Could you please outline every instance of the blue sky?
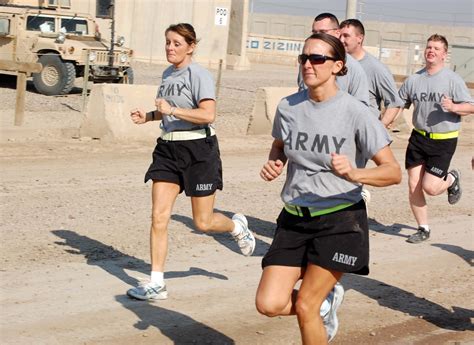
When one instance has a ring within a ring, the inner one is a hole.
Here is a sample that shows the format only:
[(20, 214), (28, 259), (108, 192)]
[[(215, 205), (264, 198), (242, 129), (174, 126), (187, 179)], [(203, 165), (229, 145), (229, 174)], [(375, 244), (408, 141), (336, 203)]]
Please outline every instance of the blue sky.
[[(442, 1), (436, 0), (358, 0), (357, 11), (358, 11), (357, 18), (363, 21), (372, 20), (392, 22), (410, 22), (437, 25), (474, 26), (474, 0), (446, 0)], [(322, 12), (331, 12), (341, 19), (345, 19), (346, 4), (346, 0), (249, 0), (250, 10), (259, 13), (269, 13), (295, 15), (314, 16)]]

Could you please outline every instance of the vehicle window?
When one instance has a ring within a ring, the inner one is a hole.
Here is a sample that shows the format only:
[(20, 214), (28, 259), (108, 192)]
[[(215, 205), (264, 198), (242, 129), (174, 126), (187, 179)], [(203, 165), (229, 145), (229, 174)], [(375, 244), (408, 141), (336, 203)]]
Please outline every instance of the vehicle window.
[(0, 18), (0, 35), (8, 35), (10, 31), (9, 28), (10, 24), (9, 19), (5, 18)]
[(87, 21), (83, 19), (71, 18), (62, 18), (61, 21), (61, 31), (68, 33), (80, 35), (86, 35), (88, 34), (87, 25)]
[(32, 31), (40, 31), (46, 33), (51, 32), (55, 32), (55, 18), (53, 17), (37, 16), (28, 16), (27, 21), (27, 30)]

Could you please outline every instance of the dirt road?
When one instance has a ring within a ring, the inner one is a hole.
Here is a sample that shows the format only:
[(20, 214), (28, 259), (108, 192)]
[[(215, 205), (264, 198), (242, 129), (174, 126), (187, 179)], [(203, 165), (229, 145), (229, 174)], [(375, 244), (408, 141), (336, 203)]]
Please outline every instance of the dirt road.
[[(2, 199), (0, 226), (1, 260), (0, 303), (1, 344), (300, 344), (296, 318), (267, 318), (258, 314), (254, 306), (254, 297), (261, 271), (260, 262), (271, 241), (275, 220), (282, 206), (279, 195), (283, 179), (268, 184), (259, 179), (258, 171), (266, 159), (271, 140), (269, 136), (247, 137), (243, 135), (251, 102), (243, 103), (229, 93), (251, 94), (260, 82), (249, 83), (242, 77), (230, 74), (223, 81), (240, 89), (223, 90), (222, 97), (233, 100), (220, 105), (222, 112), (218, 125), (224, 169), (224, 190), (218, 194), (216, 208), (225, 213), (242, 212), (248, 216), (250, 226), (256, 233), (258, 247), (251, 258), (241, 256), (235, 243), (227, 235), (204, 235), (193, 230), (189, 198), (178, 198), (169, 228), (170, 248), (165, 276), (170, 294), (169, 300), (145, 304), (125, 297), (125, 290), (149, 273), (148, 231), (150, 218), (150, 186), (143, 183), (143, 174), (149, 164), (153, 143), (108, 144), (93, 140), (86, 141), (38, 135), (38, 131), (0, 142), (1, 175), (0, 192)], [(414, 230), (415, 223), (407, 203), (406, 173), (400, 185), (382, 189), (368, 187), (372, 194), (370, 208), (371, 274), (367, 277), (348, 275), (342, 281), (347, 293), (339, 312), (340, 330), (333, 344), (474, 344), (474, 300), (472, 296), (474, 247), (472, 214), (473, 176), (471, 169), (472, 147), (472, 122), (464, 123), (463, 137), (451, 165), (461, 168), (465, 195), (458, 205), (448, 206), (446, 195), (429, 199), (433, 235), (428, 242), (416, 246), (404, 241)], [(39, 119), (52, 112), (51, 105), (42, 108), (39, 95), (29, 93), (30, 100), (37, 102), (38, 112), (27, 108), (28, 129), (44, 129)], [(66, 128), (73, 128), (81, 120), (77, 109), (59, 109), (52, 118), (59, 118), (59, 111), (69, 117)], [(393, 149), (402, 163), (407, 134), (394, 135)], [(12, 117), (11, 102), (7, 100), (2, 105), (4, 124)], [(281, 85), (290, 82), (292, 71), (287, 71)], [(6, 86), (1, 94), (13, 95), (15, 91)], [(73, 94), (74, 104), (80, 96)]]

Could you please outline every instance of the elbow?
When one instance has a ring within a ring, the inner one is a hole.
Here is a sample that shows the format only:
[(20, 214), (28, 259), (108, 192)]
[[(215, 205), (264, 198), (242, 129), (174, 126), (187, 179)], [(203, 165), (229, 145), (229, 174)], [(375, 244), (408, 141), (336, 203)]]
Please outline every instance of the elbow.
[(397, 185), (401, 183), (402, 179), (402, 172), (400, 167), (399, 164), (395, 164), (397, 165), (394, 168), (393, 176), (392, 180), (392, 184)]
[(214, 112), (209, 112), (208, 114), (207, 112), (203, 118), (203, 124), (209, 124), (214, 122), (216, 118), (216, 113)]

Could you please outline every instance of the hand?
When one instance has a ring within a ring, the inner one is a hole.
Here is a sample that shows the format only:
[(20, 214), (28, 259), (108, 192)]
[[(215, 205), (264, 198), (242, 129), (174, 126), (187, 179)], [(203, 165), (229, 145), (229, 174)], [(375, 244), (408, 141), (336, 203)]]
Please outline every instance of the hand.
[(356, 182), (351, 174), (355, 171), (354, 170), (347, 156), (334, 153), (331, 153), (331, 162), (333, 170), (336, 174), (343, 177), (347, 180), (352, 182)]
[(156, 108), (161, 114), (165, 115), (169, 115), (171, 112), (171, 106), (166, 100), (161, 98), (157, 98), (155, 101)]
[(270, 160), (266, 163), (265, 163), (260, 173), (261, 178), (266, 181), (271, 181), (278, 177), (282, 172), (284, 167), (284, 163), (280, 160), (272, 161), (274, 160)]
[(452, 98), (449, 97), (445, 95), (443, 95), (441, 102), (441, 106), (444, 112), (455, 112), (454, 107), (455, 109), (455, 104), (453, 103)]
[(146, 114), (143, 110), (139, 109), (134, 109), (130, 111), (131, 120), (136, 124), (142, 124), (146, 122)]

